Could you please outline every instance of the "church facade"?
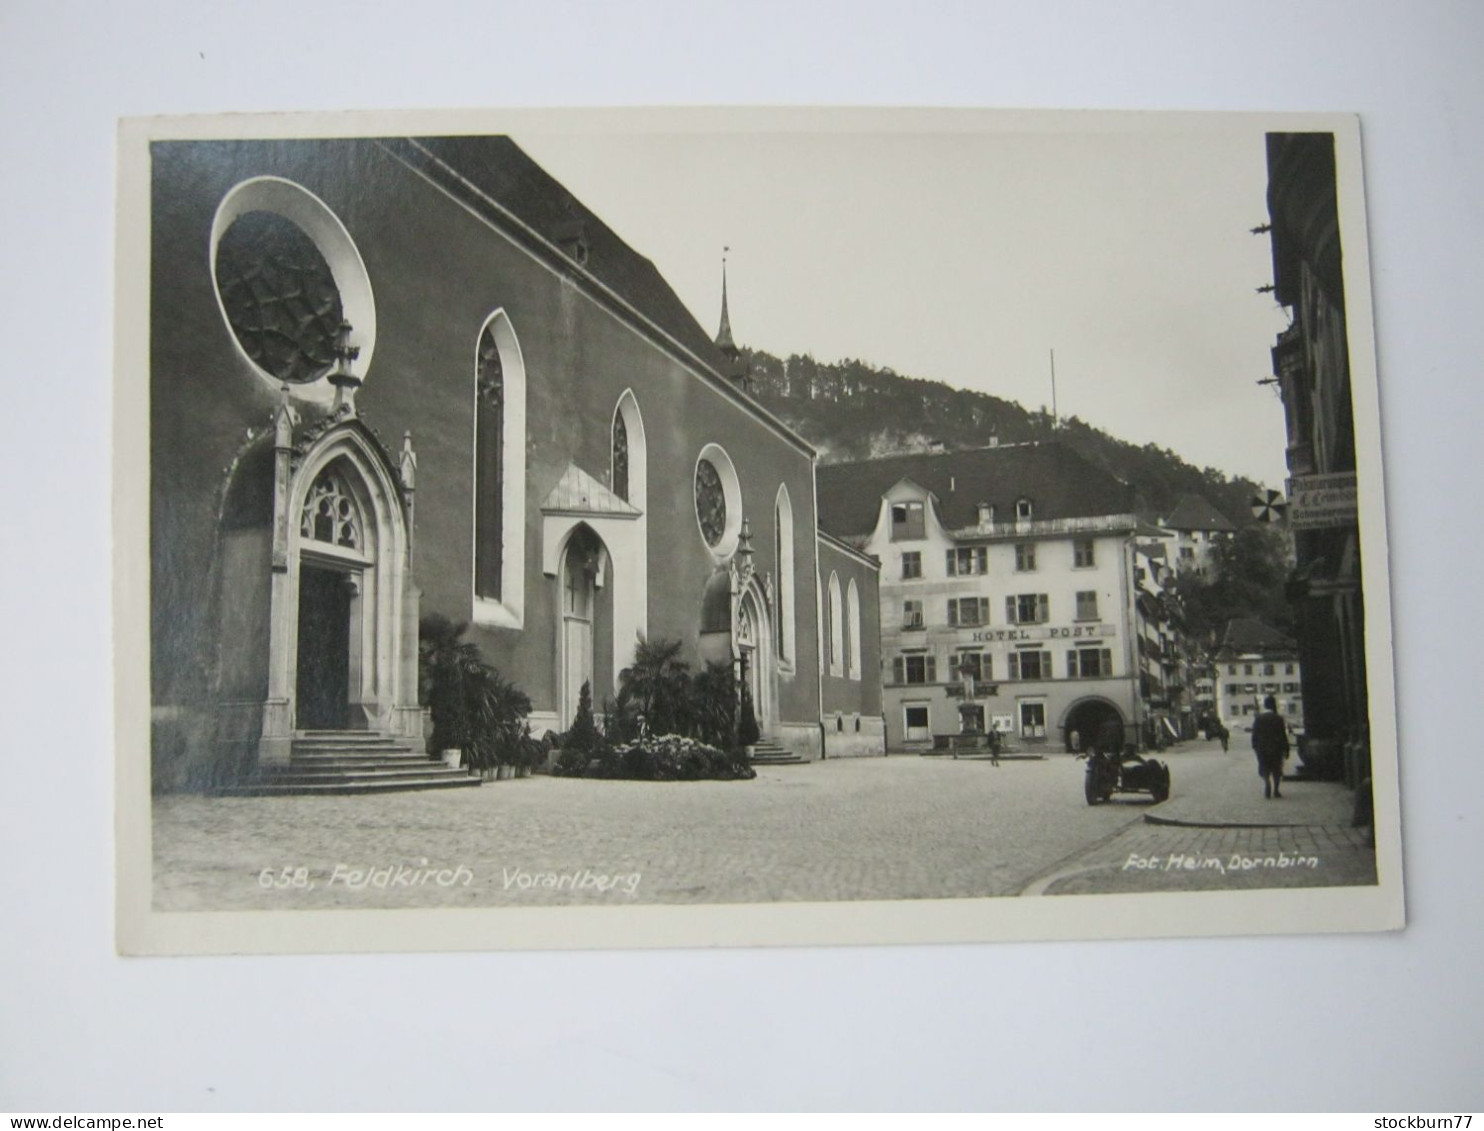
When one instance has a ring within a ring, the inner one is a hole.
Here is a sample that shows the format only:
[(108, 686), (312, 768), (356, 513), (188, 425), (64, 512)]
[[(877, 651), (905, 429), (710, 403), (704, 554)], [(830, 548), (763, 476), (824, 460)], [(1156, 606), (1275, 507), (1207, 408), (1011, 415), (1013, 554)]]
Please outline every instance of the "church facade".
[(687, 663), (732, 662), (748, 681), (763, 733), (806, 758), (826, 754), (826, 727), (872, 717), (879, 747), (880, 709), (874, 615), (856, 625), (854, 668), (831, 668), (829, 607), (830, 579), (820, 562), (837, 556), (862, 609), (876, 609), (875, 563), (818, 535), (812, 448), (745, 395), (726, 352), (697, 324), (657, 271), (506, 137), (158, 142), (152, 146), (150, 338), (151, 672), (157, 788), (208, 787), (253, 766), (285, 761), (306, 731), (366, 731), (419, 745), (418, 621), (431, 613), (470, 626), (466, 637), (532, 700), (533, 732), (569, 727), (584, 682), (600, 711), (641, 638), (680, 640)]

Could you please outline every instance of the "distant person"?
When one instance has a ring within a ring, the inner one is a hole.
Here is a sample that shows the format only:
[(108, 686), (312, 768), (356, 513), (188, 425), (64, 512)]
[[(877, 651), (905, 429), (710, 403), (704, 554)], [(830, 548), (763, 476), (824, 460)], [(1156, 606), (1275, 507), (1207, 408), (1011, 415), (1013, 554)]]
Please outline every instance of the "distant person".
[(1280, 789), (1284, 762), (1289, 752), (1289, 743), (1286, 723), (1277, 712), (1274, 696), (1267, 696), (1263, 702), (1263, 710), (1255, 718), (1252, 730), (1252, 745), (1257, 757), (1259, 773), (1264, 782), (1264, 798), (1281, 798)]
[(1216, 725), (1216, 733), (1221, 745), (1223, 752), (1227, 752), (1229, 748), (1230, 730), (1223, 724), (1219, 722)]

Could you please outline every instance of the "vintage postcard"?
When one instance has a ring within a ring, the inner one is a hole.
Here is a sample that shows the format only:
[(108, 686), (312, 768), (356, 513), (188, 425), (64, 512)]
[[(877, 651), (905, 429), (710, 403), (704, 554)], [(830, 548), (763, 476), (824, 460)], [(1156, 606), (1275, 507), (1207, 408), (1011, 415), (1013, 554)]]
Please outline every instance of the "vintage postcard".
[(201, 117), (123, 121), (119, 137), (115, 504), (118, 946), (126, 954), (887, 943), (1387, 930), (1404, 925), (1386, 534), (1359, 123), (1347, 115), (1135, 114), (880, 110), (610, 110)]

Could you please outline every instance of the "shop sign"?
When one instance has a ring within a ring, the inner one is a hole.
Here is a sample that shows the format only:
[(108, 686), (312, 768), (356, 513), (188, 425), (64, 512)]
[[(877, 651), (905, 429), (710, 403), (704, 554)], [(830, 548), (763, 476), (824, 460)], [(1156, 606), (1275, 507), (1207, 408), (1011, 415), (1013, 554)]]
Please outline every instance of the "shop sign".
[(1358, 517), (1356, 474), (1352, 472), (1294, 477), (1287, 481), (1289, 507), (1287, 515), (1291, 530), (1306, 530), (1350, 527), (1357, 525)]
[(1047, 640), (1102, 638), (1116, 636), (1116, 629), (1113, 625), (1101, 624), (1079, 624), (1067, 626), (1031, 626), (976, 630), (968, 635), (969, 642), (984, 643), (1007, 641), (1020, 642)]

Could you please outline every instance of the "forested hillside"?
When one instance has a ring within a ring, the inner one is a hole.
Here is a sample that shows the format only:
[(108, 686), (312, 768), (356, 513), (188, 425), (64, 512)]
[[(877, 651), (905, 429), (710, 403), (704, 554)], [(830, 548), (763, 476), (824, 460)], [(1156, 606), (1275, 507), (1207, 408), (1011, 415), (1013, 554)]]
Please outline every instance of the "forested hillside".
[(1249, 503), (1256, 486), (1246, 478), (1233, 478), (1213, 468), (1197, 469), (1171, 451), (1151, 443), (1141, 447), (1116, 438), (1072, 416), (1054, 428), (1052, 416), (988, 394), (955, 389), (939, 382), (905, 377), (854, 359), (830, 364), (795, 354), (784, 360), (762, 351), (743, 351), (750, 370), (754, 397), (818, 448), (824, 462), (838, 462), (897, 452), (928, 450), (935, 442), (952, 451), (987, 446), (996, 435), (1000, 443), (1055, 440), (1070, 446), (1089, 461), (1135, 486), (1141, 515), (1152, 521), (1169, 513), (1184, 494), (1200, 495), (1238, 526), (1251, 522)]

